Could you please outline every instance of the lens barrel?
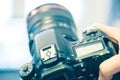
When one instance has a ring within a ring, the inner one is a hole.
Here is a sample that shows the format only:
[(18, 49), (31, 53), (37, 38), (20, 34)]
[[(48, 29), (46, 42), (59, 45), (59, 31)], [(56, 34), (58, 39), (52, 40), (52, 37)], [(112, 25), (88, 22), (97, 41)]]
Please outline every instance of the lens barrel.
[(34, 35), (38, 33), (47, 29), (52, 28), (61, 27), (70, 29), (71, 31), (75, 33), (76, 31), (76, 27), (75, 27), (73, 19), (69, 11), (64, 7), (60, 5), (56, 4), (46, 4), (42, 5), (36, 8), (30, 12), (27, 18), (27, 25), (28, 33), (31, 41), (34, 37)]

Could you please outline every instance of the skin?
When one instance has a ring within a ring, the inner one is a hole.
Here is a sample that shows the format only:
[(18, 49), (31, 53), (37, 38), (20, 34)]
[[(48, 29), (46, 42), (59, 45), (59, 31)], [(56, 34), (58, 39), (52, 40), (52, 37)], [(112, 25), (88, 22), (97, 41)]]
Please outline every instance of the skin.
[[(99, 76), (98, 80), (111, 80), (114, 74), (118, 73), (119, 71), (120, 73), (120, 46), (119, 49), (118, 54), (117, 54), (114, 56), (108, 59), (101, 63), (99, 67), (100, 69)], [(98, 24), (94, 24), (90, 26), (97, 29), (99, 29), (108, 35), (111, 39), (112, 40), (119, 45), (120, 45), (120, 28), (115, 28), (104, 25)]]

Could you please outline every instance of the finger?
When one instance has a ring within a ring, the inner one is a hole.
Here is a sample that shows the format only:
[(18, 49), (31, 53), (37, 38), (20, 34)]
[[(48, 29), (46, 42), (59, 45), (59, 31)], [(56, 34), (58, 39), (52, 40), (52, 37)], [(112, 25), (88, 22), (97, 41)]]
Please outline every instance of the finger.
[(109, 37), (117, 41), (120, 40), (120, 35), (119, 37), (120, 33), (120, 28), (117, 28), (109, 27), (105, 25), (97, 24), (92, 24), (94, 25), (90, 25), (93, 27), (101, 30), (106, 33)]
[(103, 77), (105, 76), (101, 74), (103, 73), (99, 72), (99, 75), (98, 80), (111, 80), (112, 78), (112, 76), (107, 77)]
[(103, 76), (100, 76), (99, 75), (98, 80), (111, 80), (112, 78), (107, 77), (107, 78)]
[(100, 78), (102, 73), (102, 76), (105, 76), (103, 77), (107, 79), (112, 78), (110, 77), (119, 72), (120, 72), (120, 55), (116, 55), (106, 60), (100, 64), (100, 74), (101, 72), (100, 76)]

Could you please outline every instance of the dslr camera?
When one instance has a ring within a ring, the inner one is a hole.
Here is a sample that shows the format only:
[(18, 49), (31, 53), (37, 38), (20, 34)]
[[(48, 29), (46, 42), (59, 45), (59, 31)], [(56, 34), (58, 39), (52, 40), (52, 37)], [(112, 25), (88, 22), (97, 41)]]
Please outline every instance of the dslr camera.
[(29, 39), (29, 46), (30, 52), (33, 58), (32, 62), (27, 63), (20, 67), (19, 74), (22, 80), (97, 80), (99, 72), (99, 67), (100, 63), (107, 59), (116, 54), (116, 50), (113, 43), (106, 34), (101, 31), (96, 29), (92, 29), (86, 30), (82, 32), (83, 38), (79, 40), (76, 34), (76, 29), (71, 13), (63, 6), (62, 5), (49, 3), (50, 4), (45, 4), (40, 6), (36, 8), (30, 12), (27, 18), (27, 27)]

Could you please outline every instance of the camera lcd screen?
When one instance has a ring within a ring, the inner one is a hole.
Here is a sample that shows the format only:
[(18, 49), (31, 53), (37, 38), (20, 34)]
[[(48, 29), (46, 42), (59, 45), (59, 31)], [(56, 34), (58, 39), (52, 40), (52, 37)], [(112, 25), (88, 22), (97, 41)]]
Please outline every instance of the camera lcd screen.
[(90, 55), (88, 54), (93, 53), (100, 50), (104, 49), (102, 42), (98, 41), (100, 42), (91, 43), (85, 44), (78, 46), (75, 48), (77, 55), (77, 57), (81, 57), (86, 55)]

